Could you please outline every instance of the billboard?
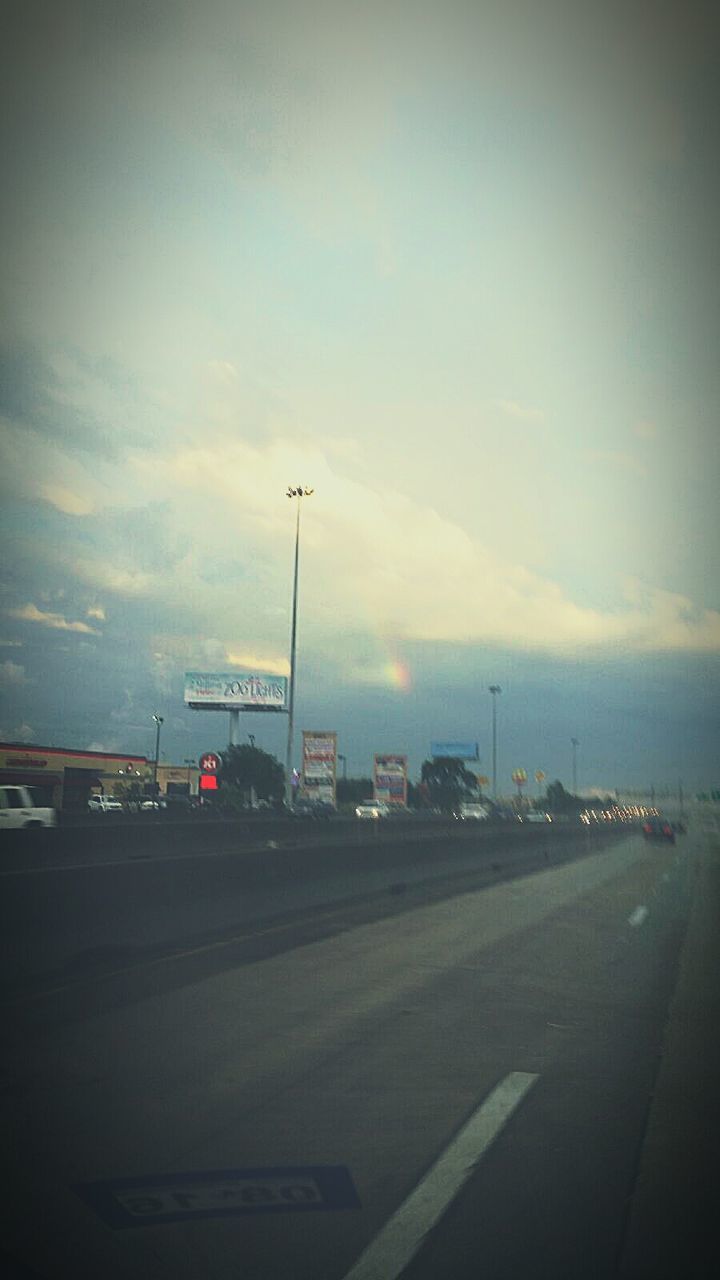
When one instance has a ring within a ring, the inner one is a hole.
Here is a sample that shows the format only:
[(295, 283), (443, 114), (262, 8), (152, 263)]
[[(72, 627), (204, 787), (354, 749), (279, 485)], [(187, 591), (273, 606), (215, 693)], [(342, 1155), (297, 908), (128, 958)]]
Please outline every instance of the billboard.
[(407, 800), (407, 756), (399, 754), (375, 754), (374, 759), (374, 797), (376, 801), (382, 801), (390, 805), (406, 806)]
[(430, 754), (432, 758), (442, 757), (466, 760), (475, 760), (479, 759), (477, 742), (473, 743), (452, 741), (432, 741)]
[(335, 783), (336, 779), (337, 747), (337, 733), (333, 731), (303, 731), (302, 768), (302, 790), (303, 798), (320, 800), (334, 805), (336, 801)]
[(257, 673), (235, 672), (214, 673), (189, 672), (185, 674), (184, 703), (194, 709), (287, 712), (287, 677)]

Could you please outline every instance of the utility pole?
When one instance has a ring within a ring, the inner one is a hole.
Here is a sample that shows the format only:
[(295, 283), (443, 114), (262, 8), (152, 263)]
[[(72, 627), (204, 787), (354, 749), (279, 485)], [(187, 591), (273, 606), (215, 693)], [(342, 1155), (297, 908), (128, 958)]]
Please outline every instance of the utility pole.
[(288, 712), (288, 730), (286, 754), (286, 774), (285, 795), (286, 803), (290, 808), (292, 801), (292, 771), (296, 653), (297, 609), (299, 561), (300, 514), (302, 498), (313, 495), (314, 489), (301, 486), (288, 486), (286, 497), (297, 500), (292, 608)]
[(154, 713), (152, 717), (156, 724), (156, 734), (155, 755), (153, 773), (153, 795), (157, 795), (158, 782), (157, 781), (159, 756), (160, 730), (165, 718)]
[(488, 690), (492, 696), (492, 777), (493, 801), (497, 802), (497, 728), (496, 705), (496, 698), (502, 691), (500, 685), (491, 685)]
[(573, 795), (577, 795), (577, 749), (580, 744), (577, 738), (573, 737), (571, 740), (573, 751), (572, 774), (573, 780)]

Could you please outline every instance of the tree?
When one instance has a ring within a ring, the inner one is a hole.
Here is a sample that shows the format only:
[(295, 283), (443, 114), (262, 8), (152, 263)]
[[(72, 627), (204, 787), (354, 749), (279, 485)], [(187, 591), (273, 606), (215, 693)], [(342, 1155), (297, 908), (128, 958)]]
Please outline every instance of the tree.
[(228, 784), (247, 794), (254, 790), (257, 798), (270, 801), (280, 799), (284, 794), (285, 769), (274, 756), (249, 744), (232, 745), (221, 753), (222, 766), (220, 773), (220, 785)]
[(561, 781), (557, 780), (547, 786), (546, 793), (546, 804), (549, 811), (555, 813), (566, 813), (575, 811), (583, 807), (584, 801), (571, 793), (567, 792)]
[(337, 778), (336, 783), (336, 795), (338, 804), (347, 803), (359, 803), (373, 795), (373, 783), (371, 778)]
[(437, 757), (431, 760), (424, 761), (421, 770), (421, 780), (426, 787), (430, 805), (436, 805), (446, 811), (452, 810), (461, 798), (469, 794), (475, 794), (477, 790), (477, 777), (465, 768), (462, 760), (449, 757)]

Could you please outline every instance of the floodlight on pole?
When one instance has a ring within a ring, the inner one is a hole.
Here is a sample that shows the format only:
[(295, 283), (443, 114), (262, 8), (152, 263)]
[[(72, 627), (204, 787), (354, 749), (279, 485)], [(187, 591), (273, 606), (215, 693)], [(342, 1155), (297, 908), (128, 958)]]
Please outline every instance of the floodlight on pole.
[(297, 613), (299, 558), (300, 514), (302, 499), (311, 496), (315, 490), (303, 485), (295, 486), (289, 485), (286, 492), (288, 498), (297, 500), (292, 609), (290, 655), (290, 666), (288, 704), (288, 730), (286, 756), (285, 800), (289, 807), (292, 802), (292, 770), (296, 653)]
[(489, 691), (492, 696), (492, 776), (493, 800), (497, 802), (497, 727), (496, 704), (497, 695), (502, 693), (501, 687), (498, 685), (489, 686)]
[(152, 717), (156, 725), (156, 732), (155, 755), (153, 773), (153, 792), (157, 794), (157, 779), (159, 756), (160, 730), (165, 718), (154, 713)]

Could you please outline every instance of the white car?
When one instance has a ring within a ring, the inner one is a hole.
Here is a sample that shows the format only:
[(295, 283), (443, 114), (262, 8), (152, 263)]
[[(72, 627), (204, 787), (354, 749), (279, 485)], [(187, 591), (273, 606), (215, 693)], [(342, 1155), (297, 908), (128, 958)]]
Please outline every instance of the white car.
[(165, 799), (146, 798), (139, 805), (141, 811), (152, 811), (164, 809), (167, 807)]
[(553, 821), (552, 816), (545, 812), (531, 811), (524, 815), (524, 821), (531, 823), (548, 823)]
[(355, 809), (355, 816), (360, 819), (369, 819), (376, 820), (389, 817), (389, 807), (385, 802), (368, 800), (357, 805)]
[(123, 808), (121, 801), (114, 796), (104, 795), (91, 795), (88, 800), (88, 809), (92, 812), (122, 812)]
[(459, 820), (483, 821), (489, 819), (489, 812), (482, 804), (473, 802), (462, 802), (454, 816)]

